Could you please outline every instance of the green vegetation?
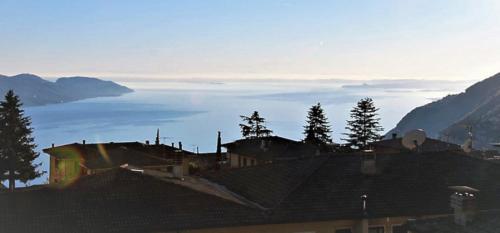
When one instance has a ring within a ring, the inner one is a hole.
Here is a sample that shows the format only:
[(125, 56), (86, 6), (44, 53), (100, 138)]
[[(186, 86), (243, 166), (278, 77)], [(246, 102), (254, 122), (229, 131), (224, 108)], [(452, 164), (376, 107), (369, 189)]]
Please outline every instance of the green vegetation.
[(34, 151), (35, 147), (34, 139), (31, 135), (32, 131), (30, 118), (24, 116), (24, 112), (21, 108), (22, 104), (18, 96), (17, 97), (11, 89), (5, 96), (5, 100), (0, 102), (0, 180), (9, 180), (9, 188), (12, 192), (15, 188), (15, 181), (18, 180), (24, 183), (41, 176), (42, 172), (36, 170), (42, 165), (32, 163), (40, 154)]

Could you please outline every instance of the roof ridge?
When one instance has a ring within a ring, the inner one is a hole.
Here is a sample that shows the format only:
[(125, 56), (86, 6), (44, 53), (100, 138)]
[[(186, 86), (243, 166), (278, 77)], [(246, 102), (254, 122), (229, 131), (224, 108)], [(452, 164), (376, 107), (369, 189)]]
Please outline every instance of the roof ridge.
[(192, 190), (196, 192), (216, 197), (223, 200), (232, 202), (240, 205), (258, 209), (263, 210), (267, 209), (259, 204), (248, 199), (236, 193), (231, 191), (224, 186), (203, 178), (198, 178), (186, 176), (181, 179), (173, 179), (169, 177), (165, 177), (163, 173), (158, 171), (147, 169), (143, 169), (143, 175), (148, 176), (159, 181), (172, 184)]

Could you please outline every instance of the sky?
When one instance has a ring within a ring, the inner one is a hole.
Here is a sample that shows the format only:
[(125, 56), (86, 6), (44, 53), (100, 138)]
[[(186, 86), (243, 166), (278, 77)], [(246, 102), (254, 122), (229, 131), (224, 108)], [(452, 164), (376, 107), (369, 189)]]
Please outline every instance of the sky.
[(398, 0), (332, 1), (306, 0), (301, 1), (283, 0), (226, 0), (158, 0), (138, 1), (116, 0), (59, 0), (0, 0), (0, 74), (32, 73), (47, 77), (82, 75), (117, 79), (220, 78), (332, 78), (377, 79), (403, 78), (463, 80), (485, 78), (500, 71), (500, 0), (438, 0), (404, 1)]

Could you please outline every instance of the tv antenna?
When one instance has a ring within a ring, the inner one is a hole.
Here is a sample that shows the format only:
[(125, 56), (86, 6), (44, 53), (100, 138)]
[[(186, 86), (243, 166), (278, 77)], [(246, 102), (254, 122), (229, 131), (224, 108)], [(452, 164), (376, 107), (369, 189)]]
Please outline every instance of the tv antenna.
[(425, 131), (421, 129), (418, 129), (407, 132), (402, 139), (402, 145), (406, 148), (412, 150), (413, 150), (422, 145), (425, 141), (427, 137)]

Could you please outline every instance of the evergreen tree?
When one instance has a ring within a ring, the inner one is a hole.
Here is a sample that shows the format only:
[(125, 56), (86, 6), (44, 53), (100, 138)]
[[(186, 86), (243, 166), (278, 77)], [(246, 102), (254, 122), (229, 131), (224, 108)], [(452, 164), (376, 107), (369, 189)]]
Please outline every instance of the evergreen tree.
[(354, 148), (361, 149), (366, 149), (368, 144), (372, 142), (380, 140), (383, 137), (378, 133), (384, 130), (380, 125), (378, 116), (377, 112), (379, 109), (374, 106), (374, 101), (370, 98), (366, 98), (359, 101), (355, 107), (351, 111), (351, 120), (348, 120), (346, 129), (350, 131), (349, 133), (344, 133), (349, 137), (343, 140), (347, 141), (350, 146)]
[(272, 130), (267, 129), (265, 125), (265, 119), (259, 115), (260, 114), (256, 111), (255, 110), (251, 116), (240, 116), (245, 123), (241, 124), (240, 125), (241, 130), (243, 138), (254, 138), (270, 136), (272, 134)]
[(21, 108), (22, 104), (17, 96), (11, 90), (7, 92), (4, 101), (0, 102), (0, 180), (9, 180), (9, 188), (12, 192), (15, 188), (15, 181), (18, 180), (24, 183), (41, 176), (43, 173), (37, 171), (37, 168), (42, 165), (32, 163), (40, 154), (34, 151), (35, 147), (34, 140), (31, 135), (32, 131), (30, 118), (24, 116), (24, 112)]
[(308, 143), (321, 144), (327, 144), (332, 142), (331, 135), (330, 137), (331, 132), (328, 120), (325, 114), (323, 109), (321, 107), (320, 103), (312, 106), (308, 113), (307, 120), (307, 124), (304, 128), (304, 133), (305, 137), (304, 141)]

